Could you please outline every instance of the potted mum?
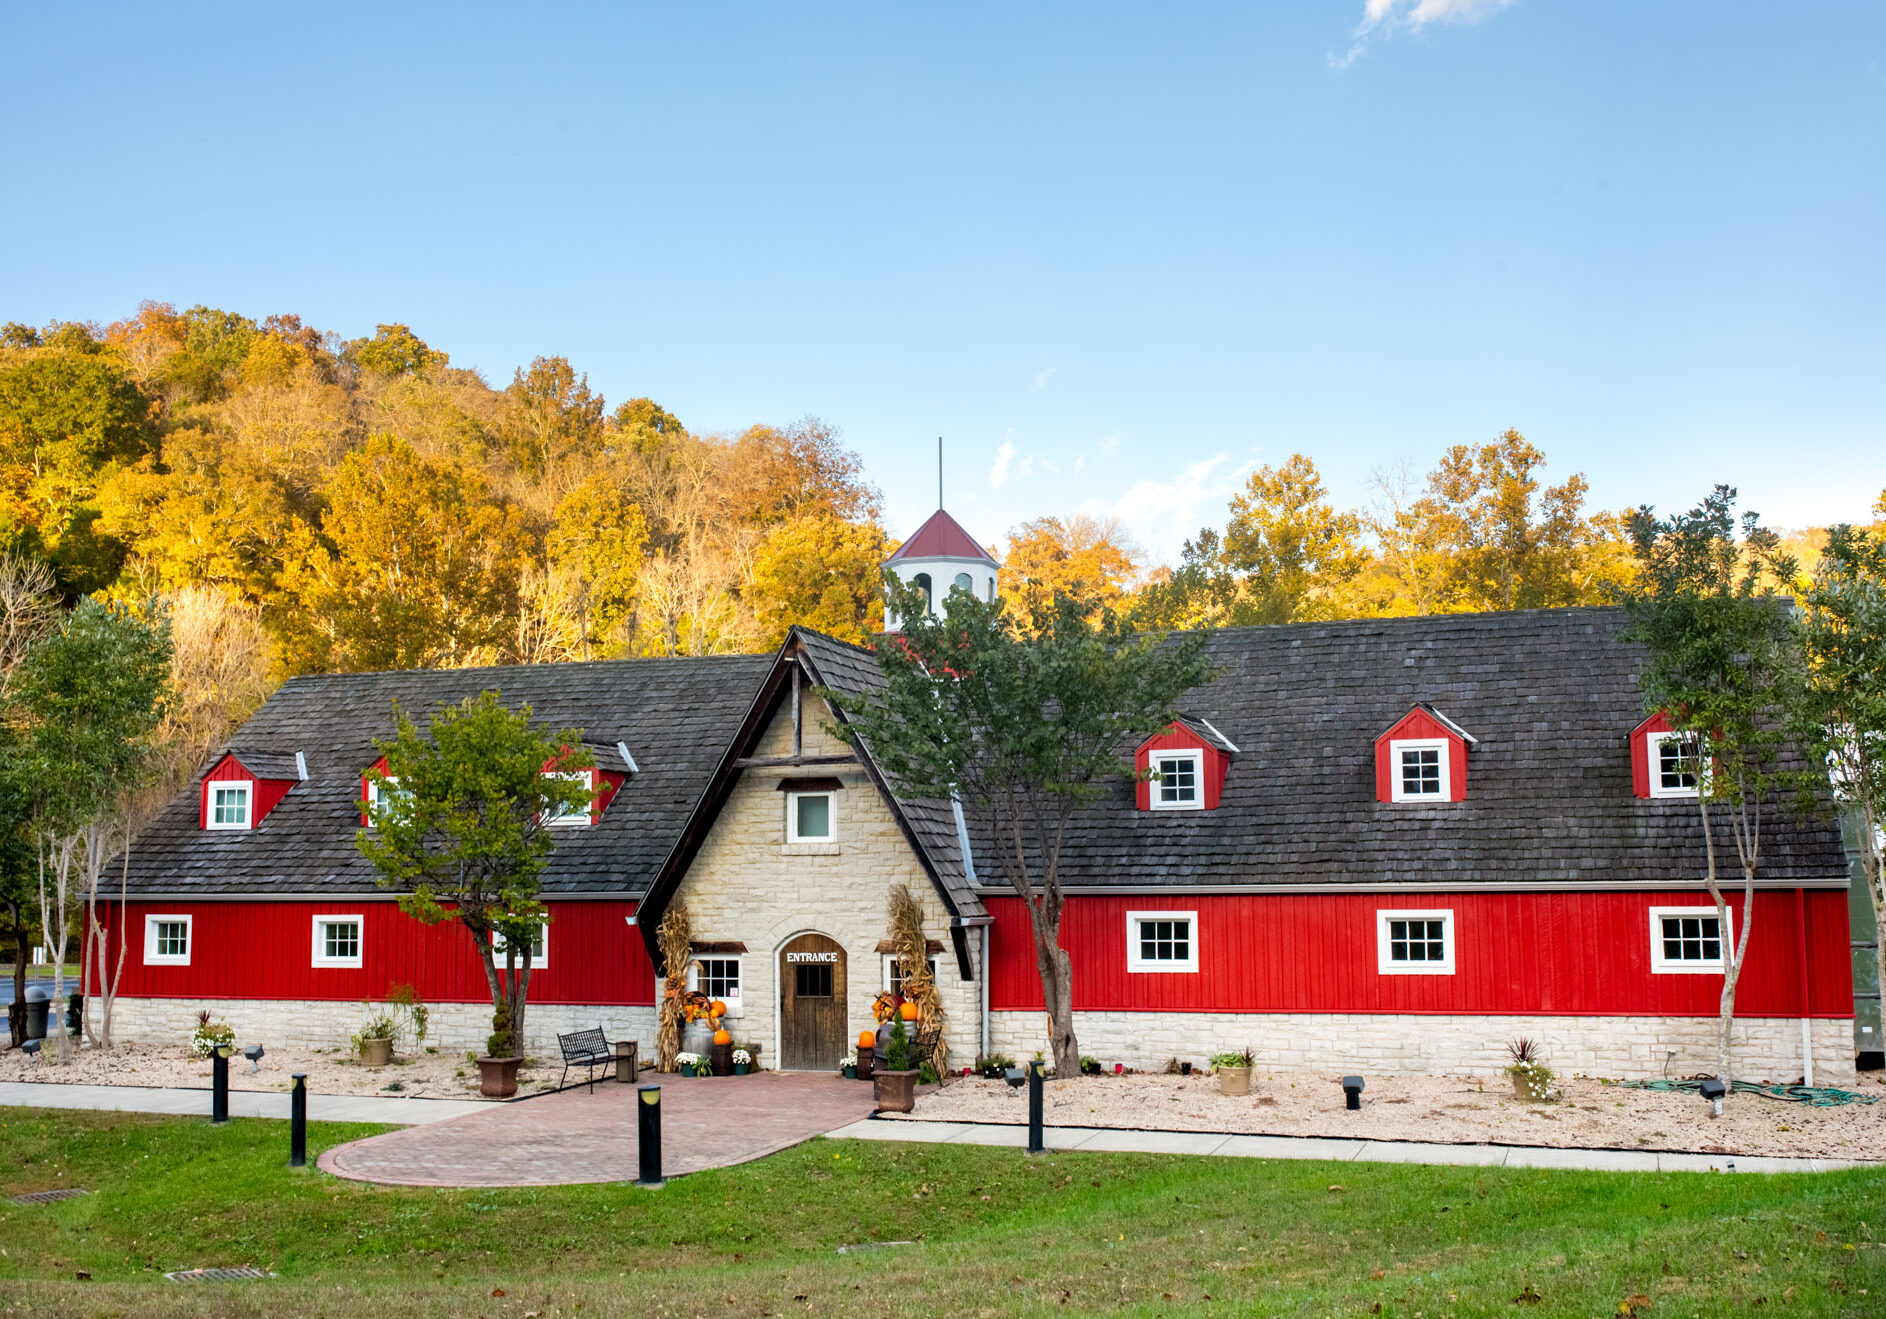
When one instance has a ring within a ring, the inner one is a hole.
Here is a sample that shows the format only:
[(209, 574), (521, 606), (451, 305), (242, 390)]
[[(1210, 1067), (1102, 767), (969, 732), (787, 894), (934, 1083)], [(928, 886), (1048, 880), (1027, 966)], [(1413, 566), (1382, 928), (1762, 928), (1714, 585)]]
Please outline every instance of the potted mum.
[(1220, 1093), (1232, 1096), (1244, 1096), (1249, 1094), (1251, 1073), (1254, 1065), (1253, 1055), (1248, 1046), (1241, 1051), (1218, 1053), (1211, 1058), (1211, 1066), (1218, 1079)]
[(191, 1048), (197, 1057), (205, 1059), (211, 1058), (219, 1048), (232, 1048), (235, 1040), (234, 1029), (224, 1020), (212, 1020), (209, 1010), (199, 1010), (198, 1022), (191, 1035)]
[(700, 1054), (690, 1051), (684, 1051), (676, 1054), (675, 1060), (680, 1076), (691, 1077), (706, 1074), (706, 1067)]
[(894, 1022), (890, 1032), (885, 1055), (885, 1066), (874, 1074), (874, 1096), (877, 1111), (910, 1112), (914, 1107), (914, 1088), (918, 1069), (911, 1064), (909, 1036), (901, 1017)]
[(751, 1068), (752, 1056), (746, 1049), (734, 1049), (732, 1056), (733, 1072), (734, 1076), (743, 1076), (749, 1074)]
[(1555, 1075), (1553, 1071), (1544, 1061), (1541, 1047), (1529, 1038), (1522, 1037), (1509, 1042), (1506, 1047), (1511, 1061), (1506, 1068), (1515, 1097), (1523, 1102), (1542, 1102), (1549, 1098), (1550, 1087)]
[(843, 1058), (840, 1065), (842, 1074), (845, 1079), (858, 1079), (858, 1054), (854, 1051)]

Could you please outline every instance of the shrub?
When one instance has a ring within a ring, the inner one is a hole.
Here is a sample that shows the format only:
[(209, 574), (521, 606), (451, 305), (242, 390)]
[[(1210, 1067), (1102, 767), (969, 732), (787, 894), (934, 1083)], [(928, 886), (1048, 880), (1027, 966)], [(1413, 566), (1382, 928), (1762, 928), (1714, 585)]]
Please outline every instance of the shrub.
[(1083, 1074), (1092, 1075), (1099, 1075), (1103, 1070), (1099, 1059), (1091, 1055), (1080, 1055), (1080, 1069)]
[(886, 1051), (886, 1069), (890, 1071), (902, 1071), (911, 1069), (911, 1061), (908, 1034), (901, 1016), (894, 1021)]
[(1223, 1068), (1254, 1068), (1254, 1054), (1248, 1046), (1242, 1050), (1218, 1053), (1211, 1056), (1210, 1065), (1213, 1071)]
[(212, 1020), (208, 1010), (199, 1010), (198, 1023), (192, 1033), (190, 1042), (193, 1052), (200, 1058), (210, 1058), (218, 1047), (233, 1047), (235, 1040), (233, 1028), (224, 1020)]
[(1509, 1042), (1506, 1047), (1511, 1061), (1505, 1069), (1508, 1075), (1514, 1077), (1528, 1097), (1535, 1100), (1547, 1099), (1556, 1073), (1544, 1062), (1541, 1046), (1529, 1038), (1522, 1037)]

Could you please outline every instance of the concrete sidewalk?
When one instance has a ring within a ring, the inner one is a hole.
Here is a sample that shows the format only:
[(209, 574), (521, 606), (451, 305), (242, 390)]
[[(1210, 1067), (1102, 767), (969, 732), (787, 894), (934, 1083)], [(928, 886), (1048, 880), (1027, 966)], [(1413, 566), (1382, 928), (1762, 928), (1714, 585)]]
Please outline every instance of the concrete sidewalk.
[[(208, 1118), (211, 1108), (210, 1089), (115, 1086), (55, 1083), (0, 1082), (0, 1106), (13, 1106), (137, 1112)], [(310, 1122), (355, 1122), (410, 1126), (425, 1124), (494, 1108), (490, 1103), (465, 1100), (441, 1100), (372, 1096), (341, 1096), (310, 1093), (307, 1114)], [(230, 1090), (229, 1109), (231, 1117), (289, 1118), (290, 1100), (288, 1093)]]
[[(1543, 1168), (1628, 1172), (1816, 1172), (1881, 1165), (1863, 1161), (1626, 1150), (1475, 1145), (1106, 1128), (1048, 1127), (1043, 1133), (1047, 1149), (1161, 1153), (1254, 1158)], [(828, 1138), (963, 1144), (1024, 1148), (1028, 1129), (1021, 1125), (922, 1121), (873, 1118), (828, 1132)]]

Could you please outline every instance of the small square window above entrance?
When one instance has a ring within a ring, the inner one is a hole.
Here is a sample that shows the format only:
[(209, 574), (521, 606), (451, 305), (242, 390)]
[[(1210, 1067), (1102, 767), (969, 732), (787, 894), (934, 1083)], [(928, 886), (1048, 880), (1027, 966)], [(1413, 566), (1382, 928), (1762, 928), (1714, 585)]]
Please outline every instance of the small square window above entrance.
[(787, 842), (792, 843), (812, 842), (825, 843), (836, 841), (836, 794), (831, 792), (792, 792), (787, 794)]

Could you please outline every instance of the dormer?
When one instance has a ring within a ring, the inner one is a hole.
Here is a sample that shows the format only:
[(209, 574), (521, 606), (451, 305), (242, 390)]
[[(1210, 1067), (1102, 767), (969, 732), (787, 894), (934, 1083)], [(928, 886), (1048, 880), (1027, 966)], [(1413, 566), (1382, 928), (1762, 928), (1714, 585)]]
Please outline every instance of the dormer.
[(1459, 802), (1466, 798), (1469, 751), (1478, 741), (1437, 709), (1424, 703), (1417, 705), (1375, 739), (1376, 796), (1383, 803)]
[(307, 779), (306, 759), (301, 752), (289, 753), (227, 749), (203, 776), (200, 801), (200, 828), (213, 831), (247, 831), (256, 828), (296, 784)]
[(1631, 732), (1629, 740), (1634, 796), (1647, 799), (1695, 799), (1698, 794), (1697, 766), (1694, 751), (1697, 742), (1694, 734), (1674, 731), (1665, 713), (1659, 712), (1646, 719)]
[(1218, 808), (1231, 759), (1239, 749), (1205, 718), (1185, 714), (1136, 748), (1134, 762), (1139, 779), (1135, 786), (1135, 809), (1151, 811), (1211, 810)]
[[(997, 596), (999, 566), (994, 558), (945, 511), (940, 508), (885, 561), (885, 568), (895, 573), (902, 581), (923, 589), (932, 615), (940, 615), (951, 590), (961, 587), (980, 601), (993, 602)], [(885, 624), (886, 631), (896, 631), (899, 625), (887, 604)]]
[(552, 827), (582, 827), (598, 823), (617, 794), (639, 769), (625, 743), (619, 742), (612, 747), (588, 743), (583, 744), (594, 764), (590, 769), (567, 771), (559, 768), (564, 756), (545, 763), (543, 771), (546, 776), (566, 774), (579, 779), (596, 794), (587, 812), (561, 813), (548, 816), (543, 823)]

